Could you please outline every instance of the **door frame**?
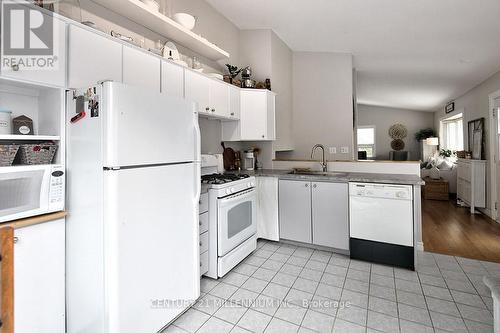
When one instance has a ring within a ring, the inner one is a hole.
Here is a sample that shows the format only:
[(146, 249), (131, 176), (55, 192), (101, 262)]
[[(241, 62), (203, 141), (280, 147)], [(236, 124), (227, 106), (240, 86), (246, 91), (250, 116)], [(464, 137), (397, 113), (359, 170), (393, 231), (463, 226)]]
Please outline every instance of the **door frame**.
[[(498, 222), (498, 216), (499, 208), (495, 208), (495, 204), (498, 196), (496, 183), (497, 173), (495, 163), (496, 159), (500, 158), (496, 151), (496, 145), (495, 143), (497, 139), (496, 136), (497, 131), (495, 119), (493, 112), (494, 112), (494, 108), (495, 100), (500, 97), (500, 89), (488, 95), (489, 97), (489, 116), (490, 124), (489, 128), (490, 144), (490, 159), (489, 163), (490, 167), (490, 179), (491, 199), (490, 203), (492, 219)], [(497, 117), (500, 116), (497, 113)]]

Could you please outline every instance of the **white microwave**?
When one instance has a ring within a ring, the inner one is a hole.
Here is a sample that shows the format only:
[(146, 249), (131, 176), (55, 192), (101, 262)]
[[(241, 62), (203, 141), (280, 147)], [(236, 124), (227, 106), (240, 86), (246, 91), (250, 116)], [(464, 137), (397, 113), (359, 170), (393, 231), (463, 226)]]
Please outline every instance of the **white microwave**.
[(32, 165), (28, 166), (22, 166), (0, 167), (0, 222), (4, 222), (37, 215), (64, 210), (65, 196), (65, 171), (63, 165)]

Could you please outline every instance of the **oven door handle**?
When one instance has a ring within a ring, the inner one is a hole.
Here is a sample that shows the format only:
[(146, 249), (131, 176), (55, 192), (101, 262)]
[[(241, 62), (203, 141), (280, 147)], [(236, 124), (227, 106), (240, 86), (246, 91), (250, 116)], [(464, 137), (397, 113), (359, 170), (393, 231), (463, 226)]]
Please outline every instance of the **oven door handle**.
[(234, 202), (237, 201), (251, 197), (255, 197), (256, 193), (254, 188), (246, 190), (244, 191), (246, 192), (242, 192), (235, 194), (219, 199), (220, 200), (220, 204), (225, 206)]

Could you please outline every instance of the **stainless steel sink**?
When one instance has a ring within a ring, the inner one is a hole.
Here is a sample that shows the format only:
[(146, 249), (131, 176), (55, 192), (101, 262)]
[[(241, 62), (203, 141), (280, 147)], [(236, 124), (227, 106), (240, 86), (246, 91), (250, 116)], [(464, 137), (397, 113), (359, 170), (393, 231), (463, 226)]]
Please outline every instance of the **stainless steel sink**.
[(343, 177), (347, 175), (346, 173), (340, 172), (333, 172), (313, 171), (302, 171), (294, 170), (290, 172), (287, 174), (292, 174), (302, 176), (316, 176), (335, 177)]

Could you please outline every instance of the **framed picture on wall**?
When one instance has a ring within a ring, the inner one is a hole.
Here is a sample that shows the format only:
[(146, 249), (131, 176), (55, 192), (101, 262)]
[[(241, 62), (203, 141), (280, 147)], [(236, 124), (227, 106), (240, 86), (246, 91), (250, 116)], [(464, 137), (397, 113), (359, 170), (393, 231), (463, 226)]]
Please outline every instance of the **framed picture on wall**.
[(453, 102), (449, 102), (451, 103), (446, 104), (445, 109), (445, 113), (449, 113), (454, 111), (455, 109), (455, 103)]
[(484, 140), (485, 136), (484, 135), (484, 118), (478, 118), (480, 119), (473, 120), (468, 122), (468, 145), (469, 149), (472, 153), (472, 159), (485, 159)]

